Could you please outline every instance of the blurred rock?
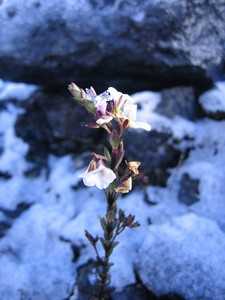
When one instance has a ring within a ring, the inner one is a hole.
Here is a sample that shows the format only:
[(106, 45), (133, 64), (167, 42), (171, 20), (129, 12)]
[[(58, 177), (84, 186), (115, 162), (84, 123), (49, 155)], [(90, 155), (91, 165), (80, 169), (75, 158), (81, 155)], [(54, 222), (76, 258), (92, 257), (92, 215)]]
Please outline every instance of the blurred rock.
[(120, 292), (114, 293), (112, 299), (115, 300), (138, 300), (136, 299), (143, 300), (157, 300), (157, 297), (151, 292), (146, 289), (146, 287), (141, 284), (137, 284), (135, 285), (127, 286), (124, 290)]
[(71, 95), (66, 93), (36, 92), (30, 100), (24, 103), (25, 113), (19, 115), (15, 125), (16, 134), (29, 144), (30, 148), (27, 157), (32, 161), (42, 160), (50, 153), (61, 156), (70, 153), (79, 153), (92, 150), (93, 146), (98, 148), (99, 141), (103, 131), (85, 128), (85, 124), (91, 122), (91, 118), (84, 109), (75, 103)]
[(182, 296), (187, 300), (200, 299), (223, 299), (225, 292), (224, 282), (225, 278), (224, 266), (225, 260), (224, 250), (225, 244), (225, 239), (224, 234), (214, 222), (193, 214), (189, 214), (182, 217), (177, 218), (161, 225), (151, 225), (137, 257), (136, 265), (138, 273), (142, 281), (148, 289), (153, 290), (158, 296), (169, 292), (177, 293)]
[(99, 91), (111, 86), (129, 92), (147, 89), (159, 89), (170, 86), (179, 85), (193, 85), (205, 89), (211, 85), (211, 79), (218, 78), (224, 75), (224, 56), (225, 24), (224, 0), (195, 0), (191, 1), (183, 0), (171, 1), (167, 0), (153, 1), (127, 1), (83, 0), (78, 3), (71, 0), (63, 1), (55, 1), (31, 0), (27, 1), (14, 0), (12, 1), (0, 1), (0, 77), (16, 81), (28, 82), (56, 88), (64, 88), (71, 80), (83, 87), (93, 85)]
[(0, 221), (0, 239), (4, 236), (6, 232), (11, 226), (12, 225), (8, 222), (2, 221)]
[(166, 186), (167, 179), (169, 174), (167, 169), (171, 167), (175, 167), (178, 163), (181, 152), (173, 147), (171, 143), (171, 133), (167, 132), (163, 132), (154, 130), (148, 132), (140, 130), (139, 132), (131, 129), (125, 133), (125, 140), (124, 138), (126, 152), (125, 153), (125, 157), (127, 161), (138, 161), (142, 162), (141, 169), (145, 169), (147, 175), (149, 179), (149, 184), (157, 185)]
[(195, 180), (190, 177), (188, 173), (184, 173), (181, 180), (180, 185), (178, 197), (179, 201), (187, 205), (191, 205), (199, 201), (199, 180)]
[(194, 120), (198, 117), (199, 113), (199, 109), (197, 99), (195, 93), (195, 91), (193, 87), (174, 87), (169, 89), (165, 89), (161, 91), (161, 100), (157, 107), (155, 111), (169, 118), (172, 118), (178, 115), (190, 120)]

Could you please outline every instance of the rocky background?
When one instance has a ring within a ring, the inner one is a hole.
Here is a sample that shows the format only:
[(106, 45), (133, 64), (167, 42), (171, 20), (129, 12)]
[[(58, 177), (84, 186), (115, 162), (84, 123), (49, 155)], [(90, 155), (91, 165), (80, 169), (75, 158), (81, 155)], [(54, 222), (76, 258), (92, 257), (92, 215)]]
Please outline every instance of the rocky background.
[[(98, 233), (97, 215), (104, 214), (104, 198), (95, 188), (85, 188), (77, 178), (89, 161), (90, 151), (100, 152), (105, 142), (105, 131), (83, 128), (90, 116), (75, 104), (67, 89), (68, 84), (73, 81), (82, 88), (93, 86), (99, 94), (111, 85), (123, 93), (132, 94), (138, 105), (138, 119), (153, 125), (150, 133), (130, 130), (125, 138), (126, 160), (140, 160), (149, 178), (143, 183), (137, 184), (133, 192), (121, 200), (121, 207), (127, 211), (136, 214), (142, 225), (137, 231), (125, 233), (114, 258), (115, 265), (112, 269), (113, 283), (116, 289), (112, 299), (224, 299), (225, 227), (224, 169), (225, 91), (225, 0), (189, 0), (126, 1), (82, 0), (78, 1), (4, 0), (0, 2), (0, 105), (0, 300), (30, 299), (35, 300), (89, 299), (93, 281), (89, 275), (89, 261), (95, 257), (84, 236), (84, 229)], [(13, 84), (8, 81), (28, 84)]]

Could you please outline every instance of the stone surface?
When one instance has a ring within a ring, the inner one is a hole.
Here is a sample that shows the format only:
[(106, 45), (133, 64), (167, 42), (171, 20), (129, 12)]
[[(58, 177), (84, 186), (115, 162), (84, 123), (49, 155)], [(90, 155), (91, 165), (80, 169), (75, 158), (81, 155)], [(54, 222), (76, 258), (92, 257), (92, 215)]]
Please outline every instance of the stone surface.
[(178, 115), (184, 117), (184, 118), (190, 120), (194, 120), (198, 118), (199, 112), (198, 104), (197, 100), (196, 93), (193, 87), (174, 87), (169, 89), (165, 89), (161, 91), (161, 100), (157, 107), (155, 111), (160, 114), (164, 115), (169, 118), (172, 118)]
[(188, 173), (184, 173), (181, 180), (178, 195), (178, 199), (183, 203), (187, 205), (191, 205), (199, 201), (199, 180), (196, 180), (192, 179)]
[(223, 75), (225, 27), (225, 9), (223, 0), (215, 0), (171, 1), (167, 0), (147, 1), (142, 0), (124, 1), (83, 0), (76, 3), (71, 0), (61, 1), (53, 0), (49, 1), (37, 0), (0, 1), (0, 77), (12, 80), (35, 83), (56, 88), (64, 87), (72, 80), (82, 87), (91, 85), (95, 86), (97, 90), (104, 89), (111, 85), (128, 92), (147, 89), (159, 89), (163, 87), (175, 85), (195, 85), (202, 88), (208, 87), (211, 83), (210, 78), (218, 78)]
[(174, 292), (179, 294), (187, 300), (214, 299), (223, 299), (225, 292), (224, 282), (225, 278), (225, 273), (224, 269), (225, 257), (223, 249), (225, 245), (225, 238), (224, 234), (215, 223), (206, 219), (197, 216), (193, 214), (191, 214), (174, 219), (171, 222), (160, 225), (151, 225), (136, 260), (136, 267), (143, 284), (158, 295), (164, 294), (168, 292)]
[(91, 151), (93, 147), (98, 148), (98, 145), (101, 138), (102, 131), (85, 128), (85, 124), (92, 121), (91, 117), (87, 114), (86, 110), (80, 107), (73, 99), (69, 92), (67, 93), (46, 93), (38, 92), (32, 96), (29, 101), (24, 103), (25, 112), (19, 116), (15, 125), (16, 134), (29, 144), (30, 147), (27, 156), (30, 160), (41, 162), (47, 156), (49, 152), (58, 155), (64, 155), (67, 153), (78, 153), (87, 151)]
[(133, 130), (130, 130), (125, 133), (125, 138), (124, 140), (126, 152), (125, 153), (125, 158), (129, 161), (138, 161), (142, 162), (141, 168), (144, 168), (149, 179), (149, 183), (154, 185), (158, 185), (165, 186), (169, 174), (167, 169), (170, 167), (175, 167), (178, 162), (180, 155), (180, 151), (174, 148), (170, 143), (171, 133), (164, 131), (151, 130), (150, 132)]

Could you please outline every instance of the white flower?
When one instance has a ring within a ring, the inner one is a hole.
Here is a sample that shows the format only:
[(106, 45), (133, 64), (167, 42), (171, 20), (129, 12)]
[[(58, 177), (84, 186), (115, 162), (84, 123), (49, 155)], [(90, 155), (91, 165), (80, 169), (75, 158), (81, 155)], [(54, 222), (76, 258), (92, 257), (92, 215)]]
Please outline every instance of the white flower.
[(126, 102), (123, 108), (123, 116), (124, 118), (129, 120), (129, 124), (128, 127), (133, 128), (141, 128), (146, 130), (149, 131), (151, 130), (151, 126), (149, 124), (142, 122), (140, 122), (136, 121), (137, 104), (127, 103)]
[(114, 88), (111, 87), (107, 89), (110, 95), (111, 95), (113, 99), (116, 104), (115, 106), (117, 113), (116, 112), (117, 117), (124, 119), (128, 119), (129, 123), (128, 127), (135, 128), (141, 128), (146, 130), (149, 131), (151, 130), (151, 126), (147, 123), (141, 122), (136, 121), (137, 104), (134, 104), (134, 101), (129, 95), (120, 93)]
[(111, 97), (111, 100), (113, 100), (117, 102), (123, 94), (122, 93), (117, 91), (115, 88), (111, 87), (109, 87), (107, 91)]
[(100, 160), (97, 164), (95, 169), (90, 171), (88, 167), (84, 173), (78, 176), (83, 179), (84, 184), (87, 186), (95, 186), (100, 189), (105, 189), (113, 182), (116, 177), (115, 173), (110, 169), (106, 167), (102, 161)]
[[(112, 121), (114, 117), (120, 119), (129, 121), (127, 127), (136, 128), (141, 128), (150, 131), (151, 127), (148, 123), (140, 122), (136, 121), (136, 116), (137, 106), (134, 101), (129, 95), (118, 92), (114, 87), (109, 87), (106, 91), (99, 95), (96, 94), (93, 88), (87, 90), (88, 98), (93, 102), (96, 109), (96, 123), (101, 126), (106, 124)], [(108, 103), (112, 101), (111, 109), (109, 108)]]

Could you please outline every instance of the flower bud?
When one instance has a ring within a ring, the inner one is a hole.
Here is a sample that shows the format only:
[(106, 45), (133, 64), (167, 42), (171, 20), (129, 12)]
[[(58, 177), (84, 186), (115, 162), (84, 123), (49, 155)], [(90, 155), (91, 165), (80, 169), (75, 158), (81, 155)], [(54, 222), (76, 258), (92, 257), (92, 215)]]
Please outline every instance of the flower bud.
[(88, 98), (88, 97), (84, 90), (79, 88), (76, 84), (72, 82), (73, 83), (69, 84), (68, 88), (71, 93), (78, 102), (83, 102), (83, 100)]
[(123, 130), (126, 130), (129, 126), (129, 119), (125, 119), (123, 123)]
[(125, 221), (125, 226), (126, 226), (130, 227), (132, 224), (135, 218), (135, 216), (130, 214), (129, 214)]
[(123, 222), (125, 218), (125, 214), (123, 210), (120, 209), (119, 212), (119, 221), (122, 223)]

